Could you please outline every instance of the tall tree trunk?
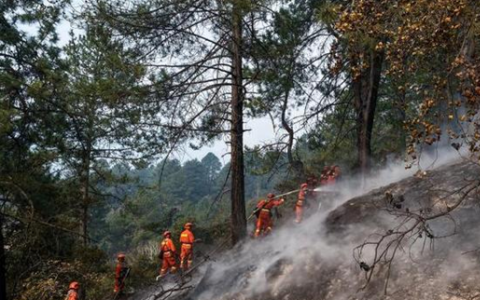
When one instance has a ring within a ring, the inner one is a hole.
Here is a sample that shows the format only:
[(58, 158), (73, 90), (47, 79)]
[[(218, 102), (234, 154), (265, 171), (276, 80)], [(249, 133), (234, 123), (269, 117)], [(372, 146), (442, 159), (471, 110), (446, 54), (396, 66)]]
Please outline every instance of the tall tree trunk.
[(90, 184), (90, 166), (91, 146), (91, 142), (87, 140), (86, 151), (85, 155), (83, 159), (82, 172), (81, 178), (82, 182), (81, 186), (82, 190), (82, 223), (83, 243), (85, 247), (88, 245), (89, 238), (88, 237), (88, 226), (89, 218), (88, 218), (90, 202), (89, 188)]
[(356, 112), (357, 132), (357, 149), (358, 153), (357, 162), (362, 176), (365, 176), (369, 171), (371, 164), (370, 160), (371, 154), (371, 140), (377, 101), (380, 81), (384, 56), (383, 52), (370, 51), (365, 53), (365, 55), (368, 59), (368, 67), (352, 80), (352, 87), (354, 95), (354, 104)]
[(242, 58), (242, 18), (240, 10), (235, 4), (233, 10), (233, 20), (232, 65), (232, 71), (233, 75), (232, 82), (232, 91), (231, 106), (232, 114), (231, 137), (231, 167), (232, 183), (231, 194), (232, 214), (231, 218), (232, 232), (232, 243), (235, 244), (240, 240), (246, 236), (246, 214), (244, 194), (244, 168), (243, 145), (243, 102), (244, 98), (243, 91)]
[(3, 217), (0, 213), (0, 299), (4, 299), (7, 300), (6, 287), (6, 281), (5, 252), (4, 248), (3, 227)]

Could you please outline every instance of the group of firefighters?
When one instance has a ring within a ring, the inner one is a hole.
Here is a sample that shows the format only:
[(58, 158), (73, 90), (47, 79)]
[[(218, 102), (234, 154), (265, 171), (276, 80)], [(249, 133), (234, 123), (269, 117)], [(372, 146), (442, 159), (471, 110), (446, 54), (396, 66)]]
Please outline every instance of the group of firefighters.
[[(163, 239), (158, 247), (160, 251), (158, 256), (162, 263), (159, 276), (157, 276), (157, 281), (168, 273), (176, 273), (178, 268), (176, 258), (180, 259), (180, 269), (185, 272), (191, 268), (193, 260), (193, 244), (201, 240), (196, 240), (192, 231), (193, 224), (189, 222), (184, 225), (184, 230), (181, 232), (179, 240), (181, 245), (180, 256), (178, 254), (172, 239), (172, 235), (170, 231), (163, 232)], [(315, 177), (308, 178), (306, 182), (301, 184), (295, 206), (295, 223), (301, 223), (306, 205), (310, 199), (315, 200), (318, 195), (316, 189), (319, 186), (331, 186), (336, 183), (340, 175), (340, 168), (336, 165), (332, 166), (326, 166), (321, 173), (320, 184)], [(254, 236), (256, 238), (269, 234), (272, 230), (273, 226), (273, 216), (272, 211), (286, 201), (283, 198), (277, 199), (273, 193), (268, 193), (267, 199), (263, 199), (258, 202), (253, 213), (257, 218)], [(125, 254), (121, 253), (117, 255), (117, 264), (115, 270), (115, 281), (114, 288), (115, 298), (123, 293), (125, 282), (130, 270), (127, 266), (125, 260)], [(68, 293), (65, 300), (79, 300), (78, 291), (81, 285), (75, 281), (70, 284)]]
[[(294, 207), (295, 213), (295, 223), (299, 223), (302, 221), (305, 207), (307, 206), (308, 200), (316, 200), (318, 197), (318, 193), (315, 189), (319, 186), (331, 186), (335, 184), (339, 178), (340, 174), (340, 168), (336, 165), (332, 166), (326, 166), (321, 173), (320, 185), (317, 179), (313, 177), (308, 178), (306, 182), (301, 184), (296, 202)], [(266, 199), (260, 200), (257, 204), (254, 213), (257, 217), (256, 226), (254, 234), (254, 238), (270, 233), (273, 227), (273, 210), (285, 202), (284, 198), (276, 199), (276, 195), (269, 193)]]
[[(160, 244), (159, 248), (160, 251), (158, 256), (162, 261), (160, 272), (160, 275), (156, 278), (158, 280), (166, 275), (168, 271), (175, 274), (178, 269), (176, 259), (178, 256), (175, 245), (172, 240), (172, 235), (170, 231), (166, 231), (162, 234), (164, 238)], [(192, 266), (193, 258), (193, 244), (201, 240), (196, 240), (192, 231), (193, 223), (186, 223), (180, 237), (181, 248), (179, 259), (180, 257), (180, 268), (185, 272)], [(117, 255), (117, 264), (115, 270), (115, 278), (114, 289), (115, 299), (118, 299), (118, 296), (122, 295), (125, 285), (125, 281), (129, 274), (130, 270), (126, 264), (125, 259), (125, 254), (121, 253)], [(80, 285), (76, 280), (70, 283), (68, 294), (64, 300), (79, 300), (79, 293)]]
[[(163, 234), (164, 238), (160, 244), (160, 250), (159, 257), (162, 261), (162, 265), (160, 270), (160, 274), (157, 278), (157, 280), (165, 276), (167, 272), (174, 273), (177, 271), (177, 267), (176, 258), (178, 255), (174, 244), (171, 238), (171, 232), (166, 230)], [(199, 240), (196, 240), (192, 231), (193, 223), (186, 223), (180, 237), (181, 250), (179, 258), (180, 258), (180, 267), (184, 272), (188, 270), (191, 266), (193, 261), (193, 246), (195, 242), (199, 242)]]

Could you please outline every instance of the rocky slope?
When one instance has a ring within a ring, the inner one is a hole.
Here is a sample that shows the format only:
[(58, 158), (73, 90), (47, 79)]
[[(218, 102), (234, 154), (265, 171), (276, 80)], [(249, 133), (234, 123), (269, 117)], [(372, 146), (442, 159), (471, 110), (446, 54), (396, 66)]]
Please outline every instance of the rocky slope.
[[(192, 280), (185, 284), (189, 289), (169, 295), (170, 299), (206, 300), (211, 299), (244, 299), (255, 300), (282, 299), (286, 300), (341, 299), (480, 299), (480, 270), (478, 250), (480, 246), (480, 215), (478, 182), (480, 178), (480, 166), (467, 162), (456, 162), (425, 172), (405, 174), (406, 178), (345, 201), (345, 196), (336, 200), (333, 211), (317, 213), (297, 227), (292, 222), (279, 228), (274, 234), (262, 240), (249, 241), (223, 255), (216, 260), (199, 268)], [(358, 192), (345, 185), (339, 189), (345, 195), (350, 195)], [(151, 292), (147, 298), (145, 294), (134, 299), (155, 299)], [(163, 285), (164, 289), (172, 284)], [(156, 299), (164, 299), (164, 295)]]

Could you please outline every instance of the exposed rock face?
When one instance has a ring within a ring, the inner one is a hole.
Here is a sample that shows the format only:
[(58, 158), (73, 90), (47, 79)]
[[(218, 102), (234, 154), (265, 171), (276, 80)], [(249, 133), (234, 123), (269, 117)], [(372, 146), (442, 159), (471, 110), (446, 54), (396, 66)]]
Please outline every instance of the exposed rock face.
[(478, 185), (480, 178), (480, 167), (474, 163), (460, 162), (412, 176), (344, 202), (328, 214), (316, 214), (299, 226), (285, 225), (272, 235), (260, 241), (251, 241), (231, 251), (197, 273), (206, 275), (187, 295), (179, 296), (175, 299), (234, 299), (257, 300), (282, 299), (286, 300), (343, 299), (389, 299), (393, 300), (414, 299), (480, 299), (480, 269), (478, 250), (480, 246), (480, 195)]
[[(330, 213), (325, 223), (327, 227), (331, 231), (340, 231), (358, 224), (366, 225), (368, 224), (379, 225), (379, 217), (384, 218), (383, 213), (386, 209), (399, 214), (409, 211), (418, 213), (422, 209), (423, 216), (427, 217), (447, 209), (446, 204), (453, 205), (458, 198), (462, 196), (464, 192), (475, 185), (475, 180), (480, 180), (480, 167), (476, 164), (468, 162), (461, 162), (444, 166), (432, 171), (419, 172), (414, 176), (402, 180), (384, 187), (374, 190), (367, 194), (359, 197), (353, 198)], [(472, 192), (464, 204), (471, 205), (479, 194)], [(392, 202), (388, 198), (387, 193), (392, 194)]]

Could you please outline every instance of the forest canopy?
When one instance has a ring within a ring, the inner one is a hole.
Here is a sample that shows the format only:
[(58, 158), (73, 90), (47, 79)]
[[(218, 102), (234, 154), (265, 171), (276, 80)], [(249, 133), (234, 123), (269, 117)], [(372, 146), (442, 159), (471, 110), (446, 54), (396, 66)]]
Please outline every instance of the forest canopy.
[[(220, 1), (202, 0), (40, 0), (24, 1), (5, 0), (0, 3), (0, 299), (62, 299), (66, 284), (79, 274), (91, 299), (100, 299), (108, 289), (109, 260), (120, 250), (135, 253), (135, 267), (148, 271), (154, 263), (153, 254), (163, 229), (179, 231), (186, 220), (197, 223), (199, 234), (209, 245), (226, 238), (233, 245), (248, 237), (247, 218), (254, 202), (269, 193), (295, 190), (307, 177), (319, 176), (323, 166), (339, 165), (344, 175), (366, 177), (393, 160), (404, 160), (406, 168), (418, 163), (422, 153), (445, 147), (467, 152), (466, 157), (479, 163), (480, 127), (478, 112), (480, 103), (479, 8), (476, 0), (225, 0)], [(269, 120), (276, 135), (261, 144), (246, 147), (246, 131), (263, 129), (247, 127), (249, 120)], [(224, 140), (228, 148), (223, 165), (217, 155), (210, 153), (200, 159), (181, 161), (175, 157), (181, 151), (193, 152)], [(64, 25), (72, 29), (68, 38), (59, 39), (59, 32)]]

